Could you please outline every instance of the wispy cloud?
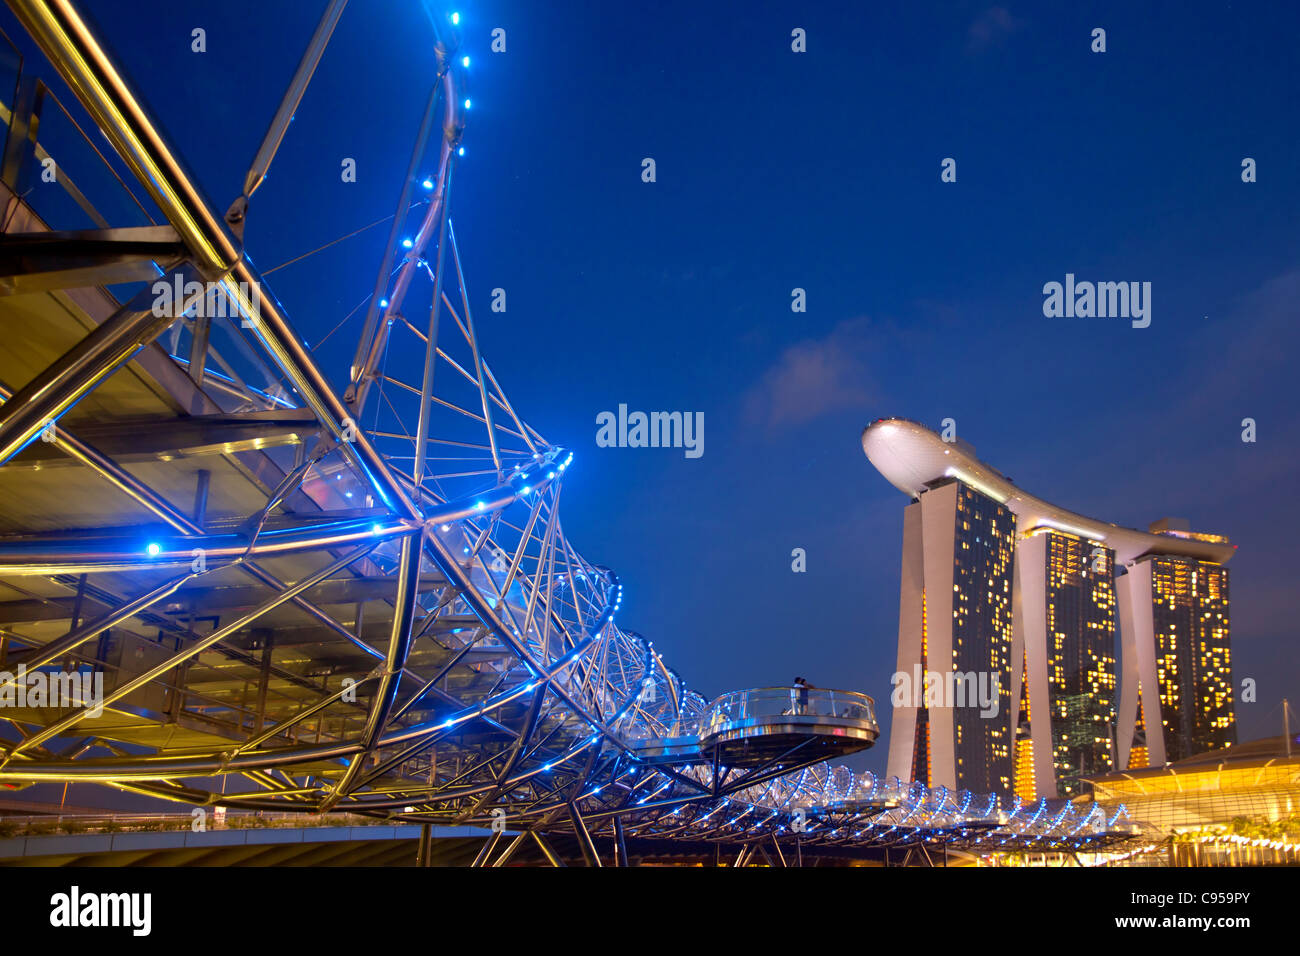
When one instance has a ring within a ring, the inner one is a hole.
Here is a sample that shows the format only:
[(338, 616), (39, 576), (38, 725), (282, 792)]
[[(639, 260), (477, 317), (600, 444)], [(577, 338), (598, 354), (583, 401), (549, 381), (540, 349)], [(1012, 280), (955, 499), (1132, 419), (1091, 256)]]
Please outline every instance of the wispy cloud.
[(980, 13), (969, 27), (967, 44), (969, 52), (980, 52), (1000, 44), (1007, 38), (1024, 26), (1025, 21), (1015, 17), (1003, 6), (993, 6)]
[(1200, 408), (1251, 395), (1262, 382), (1279, 386), (1291, 380), (1295, 345), (1300, 339), (1296, 332), (1300, 311), (1300, 270), (1292, 270), (1269, 279), (1244, 296), (1227, 320), (1208, 324), (1191, 340), (1190, 353), (1200, 361), (1197, 367), (1189, 370), (1195, 387), (1194, 400)]
[[(1152, 502), (1151, 507), (1168, 507), (1176, 514), (1202, 515), (1199, 530), (1224, 532), (1233, 537), (1264, 530), (1260, 519), (1271, 511), (1257, 504), (1287, 493), (1295, 472), (1294, 449), (1300, 442), (1300, 421), (1292, 387), (1294, 356), (1300, 345), (1300, 311), (1300, 269), (1270, 278), (1243, 295), (1225, 314), (1183, 334), (1177, 352), (1170, 352), (1159, 377), (1134, 395), (1143, 413), (1091, 421), (1084, 436), (1074, 432), (1060, 439), (1071, 444), (1101, 443), (1124, 472), (1123, 480), (1091, 482), (1086, 510), (1098, 514), (1123, 514), (1135, 501)], [(1254, 444), (1241, 442), (1242, 420), (1255, 418), (1259, 434)], [(1144, 522), (1130, 510), (1131, 522), (1140, 527)]]
[(860, 318), (842, 322), (823, 338), (802, 341), (787, 347), (746, 394), (744, 400), (745, 414), (752, 423), (768, 427), (778, 427), (801, 424), (834, 410), (864, 405), (871, 401), (873, 392), (864, 358), (869, 348), (868, 319)]

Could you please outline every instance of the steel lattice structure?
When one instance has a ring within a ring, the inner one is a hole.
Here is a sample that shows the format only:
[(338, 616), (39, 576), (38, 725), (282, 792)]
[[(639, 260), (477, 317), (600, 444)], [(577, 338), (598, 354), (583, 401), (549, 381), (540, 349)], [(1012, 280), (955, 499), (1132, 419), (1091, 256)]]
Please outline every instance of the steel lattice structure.
[[(107, 674), (102, 715), (83, 707), (10, 709), (0, 760), (0, 783), (91, 781), (199, 806), (390, 815), (418, 822), (498, 824), (478, 861), (501, 864), (528, 838), (554, 863), (546, 833), (573, 834), (588, 862), (599, 863), (595, 840), (611, 836), (623, 863), (626, 836), (735, 845), (741, 863), (759, 846), (796, 833), (802, 847), (1090, 848), (1134, 839), (1139, 830), (1098, 808), (955, 793), (828, 766), (827, 760), (871, 745), (878, 733), (872, 700), (858, 693), (767, 688), (707, 700), (687, 687), (649, 642), (618, 624), (622, 585), (614, 571), (585, 561), (564, 535), (559, 504), (572, 455), (525, 423), (481, 354), (449, 206), (465, 115), (454, 29), (438, 27), (438, 66), (344, 393), (336, 393), (242, 249), (251, 203), (345, 4), (330, 2), (236, 201), (224, 217), (213, 212), (72, 3), (10, 0), (11, 9), (70, 86), (129, 174), (119, 180), (148, 221), (81, 232), (53, 232), (21, 198), (21, 174), (44, 153), (34, 128), (46, 87), (9, 105), (5, 295), (8, 332), (38, 344), (0, 362), (0, 500), (24, 502), (5, 511), (0, 547), (0, 668), (91, 668)], [(159, 314), (154, 287), (121, 304), (103, 287), (142, 279), (174, 284), (173, 306)], [(436, 176), (420, 183), (424, 147), (440, 122)]]

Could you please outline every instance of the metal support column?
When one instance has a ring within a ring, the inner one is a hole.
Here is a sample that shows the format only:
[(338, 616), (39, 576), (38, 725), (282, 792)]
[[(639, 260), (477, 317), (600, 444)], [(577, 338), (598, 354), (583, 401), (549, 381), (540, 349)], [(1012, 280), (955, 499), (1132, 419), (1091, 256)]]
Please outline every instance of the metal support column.
[(622, 818), (615, 816), (614, 821), (615, 857), (615, 865), (621, 867), (626, 867), (631, 865), (628, 855)]
[(471, 866), (475, 868), (483, 867), (486, 863), (495, 847), (502, 837), (503, 831), (495, 830), (485, 842), (476, 857)]
[(535, 831), (529, 831), (543, 854), (552, 867), (564, 867), (565, 865), (561, 859), (541, 834)]
[(424, 822), (421, 827), (417, 848), (416, 867), (431, 867), (432, 830), (432, 825)]
[(774, 832), (772, 835), (772, 842), (775, 849), (777, 861), (779, 859), (780, 866), (784, 868), (788, 866), (783, 852), (780, 847), (779, 842)]
[(589, 831), (579, 812), (575, 803), (571, 801), (568, 804), (568, 811), (585, 864), (589, 867), (602, 867), (599, 856)]
[(521, 831), (492, 864), (494, 868), (504, 866), (528, 837), (529, 835), (527, 831)]
[(266, 706), (272, 665), (275, 636), (271, 629), (259, 628), (253, 632), (261, 646), (260, 655), (260, 668), (254, 725), (254, 734), (260, 733), (265, 725)]

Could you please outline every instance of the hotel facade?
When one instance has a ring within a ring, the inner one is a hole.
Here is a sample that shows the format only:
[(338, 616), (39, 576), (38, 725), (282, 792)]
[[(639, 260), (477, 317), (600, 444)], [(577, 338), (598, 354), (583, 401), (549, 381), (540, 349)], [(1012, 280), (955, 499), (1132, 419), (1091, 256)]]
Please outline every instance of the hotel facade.
[(882, 475), (912, 500), (904, 509), (897, 673), (935, 673), (956, 684), (985, 679), (999, 690), (996, 709), (935, 693), (895, 702), (887, 774), (970, 791), (1015, 793), (1027, 800), (1076, 796), (1085, 785), (1083, 779), (1114, 770), (1152, 766), (1235, 743), (1227, 568), (1235, 547), (1221, 536), (1194, 533), (1176, 519), (1165, 519), (1144, 532), (1090, 519), (1031, 496), (979, 458), (965, 441), (948, 441), (919, 423), (893, 418), (876, 421), (862, 432), (863, 451)]

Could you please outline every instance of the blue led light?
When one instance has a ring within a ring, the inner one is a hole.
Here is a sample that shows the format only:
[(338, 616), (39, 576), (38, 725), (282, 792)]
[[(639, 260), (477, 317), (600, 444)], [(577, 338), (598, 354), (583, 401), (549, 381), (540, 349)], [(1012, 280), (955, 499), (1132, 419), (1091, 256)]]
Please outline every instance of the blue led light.
[(462, 65), (467, 68), (470, 66), (470, 57), (465, 55), (462, 59)]
[(463, 146), (458, 149), (458, 155), (460, 156), (464, 156), (465, 152), (464, 148)]
[(407, 249), (411, 249), (413, 246), (413, 241), (409, 238), (404, 238), (401, 243), (403, 248)]
[(426, 190), (431, 190), (435, 184), (430, 179), (426, 178), (422, 183), (422, 187)]
[(460, 14), (457, 12), (453, 12), (451, 15), (451, 21), (454, 25), (458, 25), (460, 21)]
[(471, 101), (468, 97), (464, 101), (464, 107), (467, 111), (471, 108)]
[(380, 308), (387, 308), (390, 302), (385, 298), (380, 300)]
[(161, 551), (161, 546), (157, 543), (148, 543), (146, 550), (150, 556), (157, 556)]

